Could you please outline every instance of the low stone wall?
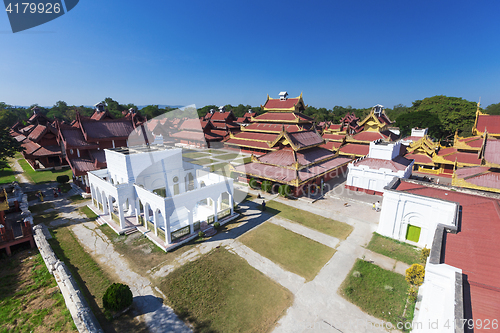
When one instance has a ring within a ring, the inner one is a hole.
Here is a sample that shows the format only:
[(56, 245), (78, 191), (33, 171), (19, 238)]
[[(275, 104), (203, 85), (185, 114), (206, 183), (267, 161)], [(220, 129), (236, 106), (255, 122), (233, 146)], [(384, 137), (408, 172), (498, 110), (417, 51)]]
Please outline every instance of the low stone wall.
[(67, 306), (80, 333), (101, 333), (103, 331), (83, 296), (69, 270), (63, 262), (58, 259), (47, 241), (46, 235), (48, 232), (43, 232), (45, 227), (41, 225), (34, 226), (34, 236), (35, 242), (44, 261), (50, 273), (53, 274), (64, 298)]

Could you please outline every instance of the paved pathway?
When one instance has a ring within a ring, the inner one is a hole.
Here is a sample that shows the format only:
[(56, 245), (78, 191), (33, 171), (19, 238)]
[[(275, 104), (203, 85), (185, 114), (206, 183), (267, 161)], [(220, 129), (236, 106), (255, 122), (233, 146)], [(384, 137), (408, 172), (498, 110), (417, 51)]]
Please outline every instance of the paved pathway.
[(115, 273), (117, 278), (130, 287), (134, 296), (134, 302), (136, 306), (143, 315), (141, 316), (151, 332), (191, 332), (191, 329), (186, 326), (183, 321), (176, 316), (172, 309), (164, 304), (162, 298), (156, 296), (156, 294), (149, 279), (132, 271), (124, 258), (114, 251), (113, 246), (107, 237), (97, 226), (93, 221), (79, 224), (73, 226), (72, 230), (80, 242), (86, 249), (100, 264), (110, 268)]

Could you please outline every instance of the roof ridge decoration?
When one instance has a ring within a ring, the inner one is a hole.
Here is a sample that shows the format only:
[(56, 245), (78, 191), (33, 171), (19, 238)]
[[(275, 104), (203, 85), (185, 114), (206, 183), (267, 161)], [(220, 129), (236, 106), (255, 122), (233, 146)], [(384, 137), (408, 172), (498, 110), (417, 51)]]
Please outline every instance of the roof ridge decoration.
[(435, 142), (432, 142), (428, 135), (424, 135), (422, 138), (417, 141), (410, 143), (409, 147), (407, 148), (408, 152), (412, 153), (412, 154), (419, 148), (423, 150), (428, 156), (432, 157), (432, 155), (436, 153), (436, 149), (439, 147), (439, 143)]

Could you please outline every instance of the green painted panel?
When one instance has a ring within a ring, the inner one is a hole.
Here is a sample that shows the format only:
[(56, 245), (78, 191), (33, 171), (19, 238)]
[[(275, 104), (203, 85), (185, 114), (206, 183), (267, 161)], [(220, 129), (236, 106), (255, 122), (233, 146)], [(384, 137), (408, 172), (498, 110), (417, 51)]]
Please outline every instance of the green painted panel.
[(406, 235), (406, 239), (414, 242), (418, 242), (419, 240), (421, 229), (421, 228), (416, 226), (410, 225), (408, 225), (407, 233)]

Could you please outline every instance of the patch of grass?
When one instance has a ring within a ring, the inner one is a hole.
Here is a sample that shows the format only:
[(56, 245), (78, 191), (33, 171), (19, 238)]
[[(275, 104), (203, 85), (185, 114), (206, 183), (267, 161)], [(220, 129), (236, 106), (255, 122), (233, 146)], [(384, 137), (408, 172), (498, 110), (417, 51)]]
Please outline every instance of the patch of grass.
[(241, 156), (240, 154), (232, 153), (224, 155), (219, 155), (216, 157), (217, 159), (226, 160), (233, 160), (239, 156)]
[(210, 165), (210, 171), (213, 172), (220, 174), (224, 176), (228, 176), (230, 175), (229, 164), (225, 162), (221, 162), (223, 163), (213, 164), (215, 165)]
[(206, 157), (208, 156), (208, 154), (204, 152), (190, 152), (188, 153), (183, 153), (183, 157), (191, 158), (195, 158)]
[(304, 277), (308, 281), (312, 280), (321, 269), (335, 253), (335, 250), (329, 247), (269, 222), (266, 222), (254, 230), (246, 234), (239, 238), (241, 242), (263, 256), (282, 266), (284, 269)]
[(214, 149), (211, 149), (207, 150), (209, 153), (214, 154), (223, 154), (227, 153), (226, 151)]
[(7, 332), (54, 331), (61, 332), (73, 332), (77, 331), (72, 318), (66, 307), (63, 297), (58, 288), (55, 280), (46, 267), (40, 254), (31, 254), (26, 250), (0, 262), (0, 306), (0, 332)]
[(377, 233), (373, 233), (373, 237), (367, 247), (370, 250), (381, 254), (399, 261), (406, 263), (410, 265), (414, 263), (421, 263), (420, 257), (420, 253), (416, 247), (409, 244), (398, 241), (381, 235)]
[(54, 204), (49, 202), (44, 202), (46, 203), (42, 203), (34, 205), (29, 206), (29, 210), (34, 214), (37, 214), (45, 211), (50, 209), (54, 209), (55, 208)]
[(209, 158), (201, 158), (201, 159), (190, 161), (190, 163), (201, 165), (211, 164), (212, 163), (216, 162), (216, 161)]
[(50, 231), (53, 237), (52, 239), (48, 240), (57, 257), (65, 263), (71, 272), (81, 291), (101, 325), (105, 328), (109, 323), (105, 317), (102, 302), (102, 298), (107, 288), (113, 281), (105, 273), (80, 244), (68, 226)]
[(242, 159), (236, 159), (230, 162), (234, 163), (239, 164), (237, 163), (242, 164), (246, 164), (251, 162), (251, 157), (246, 157)]
[(11, 183), (16, 180), (14, 171), (9, 167), (11, 166), (8, 166), (1, 170), (0, 171), (0, 184), (4, 184)]
[(292, 207), (275, 201), (268, 201), (266, 204), (266, 209), (269, 208), (277, 210), (279, 216), (301, 224), (305, 226), (336, 238), (340, 240), (344, 240), (349, 236), (353, 229), (353, 227), (346, 223), (341, 222)]
[(80, 208), (80, 211), (85, 214), (90, 221), (93, 221), (97, 219), (98, 215), (93, 212), (88, 206), (85, 206)]
[(190, 262), (176, 270), (163, 280), (160, 287), (167, 297), (174, 310), (181, 318), (186, 319), (194, 325), (197, 332), (270, 332), (275, 324), (293, 302), (293, 296), (290, 292), (249, 265), (245, 260), (223, 248), (218, 248), (194, 262)]
[(28, 178), (34, 183), (37, 184), (51, 182), (55, 182), (57, 177), (61, 175), (68, 175), (71, 180), (72, 175), (72, 171), (68, 168), (64, 168), (60, 170), (53, 170), (55, 169), (49, 170), (37, 171), (33, 170), (31, 166), (23, 159), (18, 160), (18, 161), (24, 171), (24, 175)]
[(42, 223), (46, 224), (44, 225), (49, 225), (52, 221), (57, 220), (59, 217), (59, 213), (58, 215), (57, 211), (49, 211), (51, 212), (46, 212), (34, 215), (33, 216), (35, 225)]
[(77, 195), (70, 196), (69, 199), (74, 203), (78, 203), (80, 202), (89, 200), (88, 198), (84, 198), (80, 195), (77, 194)]
[[(414, 304), (409, 304), (405, 316), (403, 317), (404, 310), (407, 300), (407, 294), (408, 284), (403, 276), (397, 273), (385, 270), (371, 263), (358, 259), (338, 291), (348, 300), (369, 314), (395, 325), (400, 322), (413, 321)], [(352, 274), (357, 270), (361, 275)]]

